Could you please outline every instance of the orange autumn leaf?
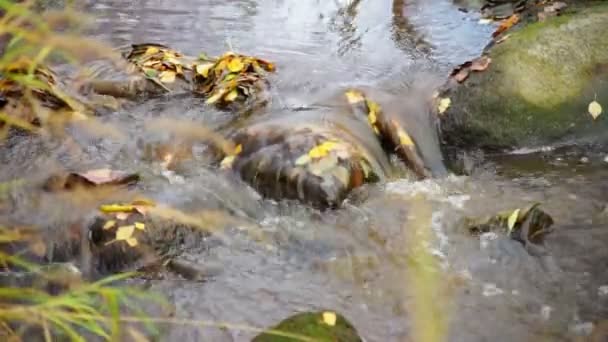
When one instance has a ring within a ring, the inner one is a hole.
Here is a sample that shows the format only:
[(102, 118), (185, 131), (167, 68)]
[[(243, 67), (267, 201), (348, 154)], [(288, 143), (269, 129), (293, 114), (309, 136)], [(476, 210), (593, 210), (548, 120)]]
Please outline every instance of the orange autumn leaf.
[(497, 29), (492, 35), (493, 39), (499, 35), (518, 23), (520, 19), (518, 15), (517, 14), (513, 14), (513, 15), (501, 22), (500, 26)]

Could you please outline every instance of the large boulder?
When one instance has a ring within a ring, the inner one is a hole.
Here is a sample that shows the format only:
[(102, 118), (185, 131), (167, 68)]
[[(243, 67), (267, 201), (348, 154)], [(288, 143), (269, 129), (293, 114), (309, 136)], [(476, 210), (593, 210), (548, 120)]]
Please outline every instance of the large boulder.
[(451, 98), (451, 105), (440, 117), (443, 146), (458, 149), (470, 149), (501, 150), (542, 145), (575, 140), (587, 140), (593, 142), (608, 142), (608, 119), (604, 114), (594, 119), (588, 112), (589, 105), (593, 100), (608, 109), (608, 26), (608, 5), (604, 2), (578, 9), (563, 15), (527, 25), (518, 30), (509, 31), (510, 36), (504, 41), (489, 48), (486, 54), (492, 59), (489, 68), (482, 72), (473, 72), (463, 84), (452, 85), (441, 92), (440, 98)]

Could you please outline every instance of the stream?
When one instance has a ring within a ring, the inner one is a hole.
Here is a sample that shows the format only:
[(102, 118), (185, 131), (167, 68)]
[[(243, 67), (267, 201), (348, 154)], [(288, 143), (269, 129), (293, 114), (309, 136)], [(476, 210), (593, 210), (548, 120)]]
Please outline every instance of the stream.
[[(348, 318), (367, 341), (411, 341), (413, 295), (407, 259), (417, 258), (411, 248), (417, 237), (408, 227), (421, 220), (430, 226), (433, 238), (427, 248), (440, 264), (448, 295), (436, 300), (449, 322), (448, 341), (569, 341), (590, 332), (592, 324), (608, 317), (608, 229), (608, 183), (605, 179), (608, 151), (577, 147), (532, 149), (499, 156), (471, 157), (468, 174), (418, 181), (395, 177), (384, 183), (366, 187), (350, 198), (341, 210), (319, 212), (298, 203), (266, 200), (235, 177), (210, 168), (201, 147), (195, 145), (192, 158), (169, 175), (141, 156), (141, 144), (150, 141), (172, 141), (169, 132), (149, 132), (145, 124), (156, 117), (191, 121), (213, 128), (222, 124), (226, 114), (204, 105), (204, 99), (161, 97), (122, 109), (100, 119), (115, 130), (105, 133), (73, 128), (72, 140), (83, 149), (73, 154), (73, 146), (62, 141), (15, 140), (2, 146), (0, 182), (26, 175), (36, 181), (51, 170), (109, 168), (140, 172), (144, 178), (137, 189), (160, 202), (169, 203), (183, 210), (222, 210), (255, 227), (264, 239), (256, 239), (240, 224), (226, 224), (221, 235), (203, 238), (184, 254), (194, 263), (216, 265), (218, 270), (202, 283), (173, 276), (145, 281), (149, 289), (165, 295), (174, 306), (174, 317), (222, 322), (263, 328), (274, 324), (295, 312), (325, 309), (336, 310)], [(268, 112), (307, 106), (327, 94), (349, 86), (367, 87), (388, 94), (405, 108), (423, 104), (420, 94), (441, 83), (453, 67), (479, 55), (496, 26), (479, 23), (479, 14), (463, 12), (450, 0), (178, 0), (92, 0), (86, 8), (96, 19), (96, 26), (89, 35), (117, 47), (139, 42), (163, 43), (194, 56), (203, 51), (212, 57), (230, 49), (276, 62), (277, 72), (269, 78), (275, 93)], [(459, 225), (461, 218), (491, 215), (498, 211), (518, 208), (537, 201), (555, 219), (555, 231), (547, 237), (549, 258), (532, 257), (521, 244), (500, 234), (470, 235)], [(83, 215), (75, 205), (50, 195), (30, 196), (14, 193), (15, 211), (10, 213), (12, 219), (53, 228)], [(237, 329), (167, 326), (165, 341), (248, 341), (255, 333)]]

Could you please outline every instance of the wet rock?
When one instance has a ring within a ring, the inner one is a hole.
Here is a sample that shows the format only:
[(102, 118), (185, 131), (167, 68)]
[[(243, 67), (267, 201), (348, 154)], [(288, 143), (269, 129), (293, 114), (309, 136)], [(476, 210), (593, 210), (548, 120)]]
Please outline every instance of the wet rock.
[(608, 75), (608, 44), (605, 38), (608, 33), (608, 5), (599, 4), (564, 15), (550, 18), (543, 22), (530, 24), (516, 31), (509, 30), (510, 37), (502, 42), (491, 47), (487, 53), (493, 62), (486, 71), (471, 73), (468, 79), (461, 84), (450, 84), (439, 97), (451, 99), (451, 105), (443, 114), (439, 114), (443, 145), (449, 153), (453, 148), (501, 150), (575, 140), (586, 140), (605, 142), (608, 137), (608, 120), (601, 115), (595, 119), (588, 113), (589, 104), (593, 101), (608, 106), (608, 85), (604, 81)]
[[(303, 338), (309, 338), (316, 341), (357, 342), (355, 341), (363, 341), (356, 330), (354, 326), (341, 315), (331, 311), (325, 311), (321, 312), (314, 312), (300, 313), (292, 316), (284, 320), (270, 330), (253, 338), (251, 342), (279, 342), (296, 341)], [(285, 335), (278, 335), (281, 333), (285, 333)]]

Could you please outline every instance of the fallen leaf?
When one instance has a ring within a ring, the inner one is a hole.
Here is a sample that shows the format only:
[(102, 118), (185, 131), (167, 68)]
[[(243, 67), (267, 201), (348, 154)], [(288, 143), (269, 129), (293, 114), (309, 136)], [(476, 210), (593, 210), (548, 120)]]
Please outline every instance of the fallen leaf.
[(107, 205), (101, 205), (99, 209), (103, 212), (106, 213), (126, 212), (130, 212), (134, 210), (134, 206), (133, 205), (117, 204), (109, 204)]
[(399, 142), (401, 145), (408, 146), (414, 146), (414, 143), (410, 136), (402, 129), (400, 128), (398, 128), (397, 133), (399, 138)]
[(324, 323), (330, 326), (335, 326), (337, 318), (336, 313), (327, 311), (322, 313), (323, 321)]
[(135, 183), (139, 180), (139, 175), (120, 171), (108, 169), (98, 169), (84, 172), (78, 172), (69, 174), (66, 183), (66, 187), (71, 187), (76, 184), (91, 185), (123, 185)]
[(312, 158), (320, 158), (326, 156), (333, 148), (337, 146), (337, 143), (334, 141), (326, 141), (321, 144), (316, 146), (309, 151), (308, 155)]
[(470, 69), (473, 71), (485, 71), (489, 66), (492, 60), (490, 57), (486, 56), (481, 56), (472, 61)]
[(115, 226), (116, 225), (116, 221), (114, 220), (108, 220), (104, 225), (102, 228), (103, 230), (107, 230)]
[(347, 101), (351, 104), (352, 104), (364, 101), (364, 97), (363, 96), (359, 91), (354, 90), (350, 90), (345, 92), (345, 97), (346, 95)]
[(499, 35), (518, 23), (520, 18), (517, 14), (513, 14), (508, 18), (502, 21), (500, 25), (497, 29), (492, 35), (493, 39)]
[(126, 240), (132, 237), (133, 233), (134, 233), (135, 227), (134, 225), (129, 225), (125, 226), (122, 226), (117, 229), (115, 239), (119, 241), (124, 240)]
[(148, 47), (144, 54), (147, 55), (152, 55), (158, 53), (160, 51), (159, 48), (155, 47)]
[(228, 68), (231, 72), (235, 73), (239, 72), (244, 69), (244, 64), (241, 59), (242, 58), (237, 57), (233, 57), (228, 64)]
[(232, 164), (234, 163), (235, 157), (234, 155), (224, 157), (220, 164), (220, 168), (223, 169), (228, 169), (232, 168)]
[(135, 222), (134, 225), (136, 229), (141, 230), (145, 230), (145, 224), (141, 222)]
[(176, 73), (174, 71), (166, 70), (165, 69), (159, 76), (159, 78), (160, 82), (165, 83), (171, 83), (175, 82), (176, 77)]
[(438, 110), (439, 114), (441, 114), (445, 113), (450, 106), (451, 104), (451, 99), (449, 98), (441, 98), (438, 105)]
[(224, 99), (227, 102), (231, 102), (235, 100), (238, 96), (238, 91), (235, 89), (234, 89), (225, 96)]
[(602, 106), (596, 101), (591, 101), (593, 102), (589, 103), (588, 110), (589, 114), (593, 117), (594, 120), (602, 114)]
[(136, 238), (129, 238), (125, 240), (130, 247), (134, 247), (138, 245), (138, 242)]
[(201, 75), (206, 78), (208, 77), (210, 69), (213, 67), (214, 63), (207, 63), (203, 64), (200, 64), (196, 66), (196, 73)]
[(516, 209), (509, 215), (507, 223), (508, 232), (511, 233), (511, 232), (515, 226), (516, 223), (519, 216), (520, 210), (521, 209)]
[(304, 154), (295, 160), (294, 164), (297, 166), (302, 166), (310, 162), (311, 160), (310, 156), (308, 154)]

